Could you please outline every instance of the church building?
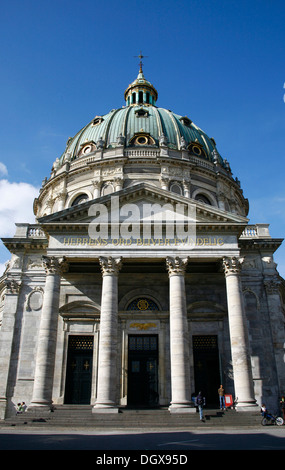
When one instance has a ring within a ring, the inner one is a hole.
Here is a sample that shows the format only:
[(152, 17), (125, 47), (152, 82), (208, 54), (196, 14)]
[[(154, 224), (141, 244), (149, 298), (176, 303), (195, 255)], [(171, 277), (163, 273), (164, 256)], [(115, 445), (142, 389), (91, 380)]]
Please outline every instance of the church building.
[(272, 410), (277, 408), (281, 395), (285, 394), (284, 343), (285, 283), (277, 271), (273, 256), (283, 240), (270, 237), (269, 223), (248, 224), (249, 205), (238, 179), (233, 176), (229, 162), (219, 153), (214, 139), (210, 137), (187, 116), (157, 106), (158, 91), (145, 77), (140, 63), (139, 75), (124, 91), (124, 105), (103, 115), (97, 115), (67, 142), (63, 154), (54, 161), (50, 176), (45, 178), (34, 204), (35, 224), (16, 223), (15, 236), (1, 239), (12, 255), (0, 280), (0, 420), (14, 415), (17, 402), (25, 401), (29, 410), (43, 410), (64, 405), (90, 405), (90, 413), (117, 413), (123, 407), (165, 407), (172, 413), (194, 412), (193, 398), (201, 389), (209, 405), (219, 407), (218, 388), (222, 383), (227, 394), (232, 395), (237, 412), (256, 411), (263, 401)]

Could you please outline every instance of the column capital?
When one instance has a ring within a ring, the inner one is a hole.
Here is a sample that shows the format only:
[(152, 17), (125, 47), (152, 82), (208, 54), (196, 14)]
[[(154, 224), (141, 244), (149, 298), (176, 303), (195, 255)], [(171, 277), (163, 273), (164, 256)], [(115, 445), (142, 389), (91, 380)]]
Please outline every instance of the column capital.
[(100, 189), (100, 188), (102, 184), (101, 180), (100, 179), (98, 180), (92, 180), (92, 184), (95, 189)]
[(182, 259), (178, 257), (167, 257), (166, 260), (166, 267), (168, 271), (169, 276), (176, 275), (184, 275), (188, 263), (189, 257)]
[(264, 284), (266, 291), (267, 294), (270, 295), (279, 293), (279, 287), (281, 283), (281, 282), (277, 276), (271, 276), (273, 277), (268, 277), (264, 279)]
[(65, 257), (58, 258), (53, 256), (49, 257), (50, 256), (42, 256), (42, 262), (47, 275), (57, 274), (61, 274), (68, 271), (68, 264)]
[(117, 258), (109, 257), (100, 257), (99, 260), (100, 265), (102, 274), (103, 276), (108, 275), (115, 275), (117, 276), (122, 266), (122, 257)]
[(6, 290), (5, 294), (19, 294), (21, 286), (21, 281), (16, 281), (16, 280), (12, 278), (13, 279), (7, 279), (3, 282), (5, 282)]
[(65, 201), (67, 193), (66, 189), (65, 189), (61, 191), (57, 194), (56, 199), (60, 200), (61, 201)]
[(229, 275), (236, 274), (236, 275), (240, 273), (241, 269), (242, 261), (243, 260), (236, 257), (224, 257), (222, 263), (224, 271), (226, 276)]

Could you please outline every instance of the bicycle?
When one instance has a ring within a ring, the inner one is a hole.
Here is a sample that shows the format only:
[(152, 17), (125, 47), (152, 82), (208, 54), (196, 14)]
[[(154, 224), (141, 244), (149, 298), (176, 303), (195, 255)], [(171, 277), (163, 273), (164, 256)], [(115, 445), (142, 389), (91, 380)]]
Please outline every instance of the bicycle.
[(270, 414), (272, 413), (267, 412), (262, 418), (261, 424), (264, 426), (272, 424), (280, 426), (283, 425), (284, 421), (283, 418)]

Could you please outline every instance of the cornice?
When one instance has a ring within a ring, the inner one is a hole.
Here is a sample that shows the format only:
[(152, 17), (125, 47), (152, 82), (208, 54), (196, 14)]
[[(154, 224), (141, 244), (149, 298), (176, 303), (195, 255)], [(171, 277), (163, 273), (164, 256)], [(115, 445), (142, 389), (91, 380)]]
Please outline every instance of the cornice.
[(278, 238), (263, 238), (258, 239), (254, 238), (255, 239), (239, 239), (238, 245), (241, 250), (250, 251), (268, 250), (273, 253), (274, 252), (280, 247), (284, 239)]
[(15, 249), (16, 250), (44, 250), (47, 248), (48, 244), (48, 238), (40, 239), (34, 238), (36, 239), (28, 238), (2, 238), (3, 243), (8, 250), (13, 253)]

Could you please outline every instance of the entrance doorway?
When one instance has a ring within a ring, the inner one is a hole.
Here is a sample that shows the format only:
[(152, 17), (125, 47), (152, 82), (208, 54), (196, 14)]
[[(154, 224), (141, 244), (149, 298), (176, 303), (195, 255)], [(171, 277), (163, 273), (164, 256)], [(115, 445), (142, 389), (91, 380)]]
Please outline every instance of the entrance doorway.
[(90, 404), (91, 398), (92, 370), (93, 346), (93, 336), (79, 336), (71, 335), (69, 337), (67, 367), (66, 377), (65, 400), (65, 404)]
[(218, 405), (218, 389), (221, 382), (220, 375), (218, 341), (216, 335), (195, 335), (193, 338), (194, 371), (195, 387), (195, 397), (201, 390), (206, 399), (206, 403), (214, 406)]
[(128, 406), (137, 406), (152, 407), (157, 406), (159, 402), (158, 385), (158, 335), (129, 335), (128, 340)]

